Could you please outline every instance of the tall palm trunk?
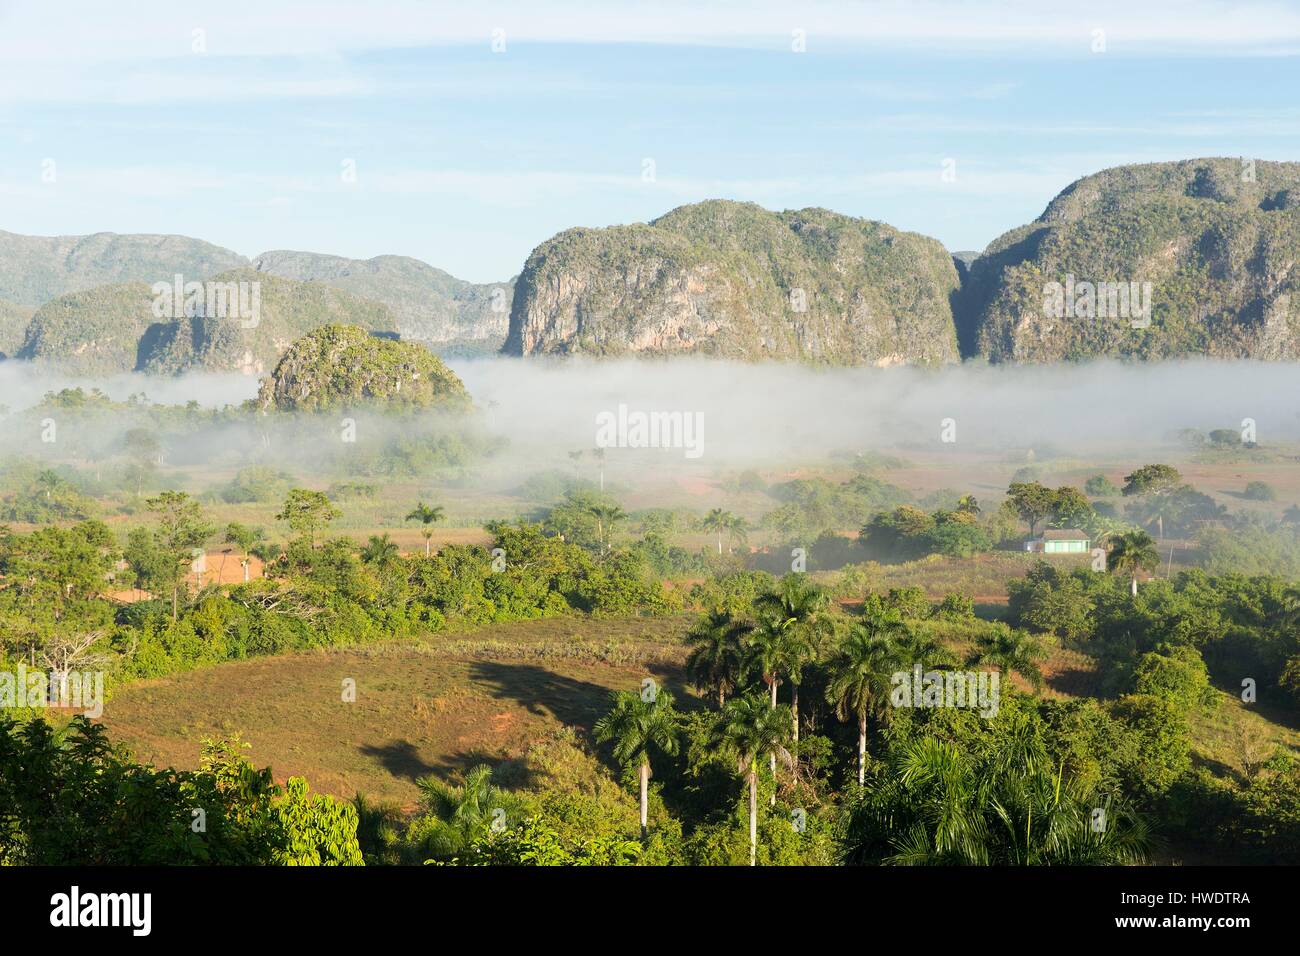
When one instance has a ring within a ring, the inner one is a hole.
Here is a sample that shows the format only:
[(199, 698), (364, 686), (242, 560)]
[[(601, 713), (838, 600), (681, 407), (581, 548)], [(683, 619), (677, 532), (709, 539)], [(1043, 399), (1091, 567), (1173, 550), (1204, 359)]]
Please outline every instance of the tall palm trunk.
[(430, 555), (431, 535), (426, 534), (425, 537), (425, 555), (427, 559)]
[(858, 749), (859, 753), (858, 776), (858, 781), (860, 786), (865, 785), (865, 763), (867, 740), (867, 719), (865, 713), (859, 716), (859, 730)]
[(793, 741), (797, 745), (799, 741), (800, 730), (799, 709), (799, 687), (798, 683), (792, 680), (792, 686), (793, 734)]
[[(775, 806), (776, 800), (775, 784), (776, 774), (776, 754), (773, 750), (770, 754), (770, 770), (773, 778), (774, 788), (770, 802), (772, 806)], [(773, 673), (770, 685), (770, 705), (773, 710), (777, 705), (777, 682), (776, 675)]]
[(720, 710), (725, 706), (726, 696), (724, 685), (720, 684), (718, 690), (718, 705)]
[(720, 532), (717, 538), (717, 546), (718, 554), (721, 555), (722, 553), (722, 537)]
[(750, 866), (756, 866), (757, 814), (757, 778), (756, 761), (751, 761), (751, 767), (749, 775), (750, 804), (749, 812), (750, 862)]
[(243, 570), (243, 583), (249, 583), (249, 569), (250, 563), (247, 558), (241, 562)]
[(649, 766), (648, 761), (642, 761), (640, 768), (640, 817), (641, 835), (643, 842), (646, 838), (647, 834), (648, 804), (648, 786)]
[(1131, 596), (1136, 599), (1138, 592), (1138, 582), (1135, 574), (1131, 579)]

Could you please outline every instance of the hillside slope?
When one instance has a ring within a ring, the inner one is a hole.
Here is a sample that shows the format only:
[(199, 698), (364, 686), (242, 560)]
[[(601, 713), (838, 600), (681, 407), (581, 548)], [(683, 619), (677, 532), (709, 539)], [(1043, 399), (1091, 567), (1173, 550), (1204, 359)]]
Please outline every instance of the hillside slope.
[(254, 258), (253, 267), (263, 272), (304, 282), (319, 282), (387, 305), (404, 338), (436, 343), (478, 343), (486, 350), (499, 348), (507, 333), (509, 307), (515, 281), (477, 285), (460, 279), (417, 259), (390, 255), (361, 260), (295, 251), (268, 251)]
[(155, 312), (156, 297), (150, 285), (139, 283), (105, 286), (60, 297), (36, 310), (16, 357), (51, 364), (73, 374), (108, 374), (132, 370), (161, 374), (177, 374), (189, 370), (236, 371), (260, 376), (270, 370), (293, 341), (308, 331), (332, 323), (355, 325), (373, 331), (395, 332), (396, 325), (385, 306), (321, 284), (295, 282), (243, 268), (213, 276), (212, 283), (258, 283), (259, 310), (256, 320), (207, 315), (158, 317)]
[[(1238, 159), (1199, 159), (1178, 162), (1118, 167), (1076, 181), (1053, 200), (1037, 220), (1002, 235), (973, 263), (958, 312), (972, 347), (995, 361), (1044, 362), (1110, 356), (1158, 359), (1192, 354), (1277, 360), (1300, 358), (1300, 269), (1300, 163), (1256, 162), (1251, 166)], [(1044, 292), (1052, 282), (1082, 290), (1080, 283), (1121, 283), (1137, 291), (1149, 283), (1150, 315), (1090, 316), (1082, 293), (1073, 309), (1063, 309)]]
[(170, 282), (174, 274), (181, 273), (187, 281), (200, 281), (220, 271), (246, 266), (247, 260), (233, 251), (193, 238), (174, 235), (125, 235), (101, 233), (85, 236), (38, 237), (0, 231), (0, 299), (35, 308), (61, 295), (108, 284)]
[(13, 355), (21, 347), (27, 326), (33, 313), (33, 309), (0, 299), (0, 354), (7, 357)]
[(438, 408), (462, 411), (470, 406), (470, 398), (461, 380), (435, 355), (422, 345), (375, 336), (360, 327), (330, 324), (311, 331), (290, 345), (270, 376), (262, 381), (257, 401), (262, 410), (297, 411), (326, 411), (367, 406), (411, 410)]
[(728, 358), (801, 360), (832, 364), (936, 364), (957, 361), (958, 353), (950, 301), (959, 286), (953, 260), (936, 240), (817, 208), (773, 213), (751, 203), (711, 201), (678, 208), (651, 223), (565, 231), (534, 249), (517, 281), (504, 353), (519, 355), (584, 353), (598, 355), (697, 353)]

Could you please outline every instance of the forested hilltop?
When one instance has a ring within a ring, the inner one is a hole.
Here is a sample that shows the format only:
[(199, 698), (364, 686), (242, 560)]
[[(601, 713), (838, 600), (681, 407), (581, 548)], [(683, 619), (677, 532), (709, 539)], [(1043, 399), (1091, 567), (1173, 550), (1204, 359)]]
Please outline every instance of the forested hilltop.
[(711, 201), (678, 208), (648, 224), (566, 231), (533, 250), (517, 284), (505, 352), (518, 355), (557, 353), (605, 355), (695, 353), (742, 359), (768, 358), (844, 364), (941, 364), (959, 359), (950, 303), (960, 284), (952, 259), (936, 240), (818, 208), (774, 213), (750, 203)]
[[(742, 358), (777, 358), (850, 364), (927, 364), (954, 360), (953, 335), (960, 337), (962, 354), (996, 361), (1043, 362), (1119, 356), (1152, 359), (1189, 355), (1276, 360), (1300, 356), (1300, 322), (1292, 305), (1300, 240), (1300, 165), (1232, 158), (1116, 167), (1079, 180), (1061, 192), (1038, 219), (998, 238), (982, 253), (938, 254), (934, 240), (821, 210), (770, 213), (750, 204), (711, 202), (682, 207), (647, 225), (568, 230), (533, 250), (518, 285), (505, 352), (611, 354), (696, 352)], [(1053, 283), (1060, 285), (1059, 302), (1052, 302)]]
[[(1296, 266), (1300, 242), (1300, 164), (1224, 158), (1118, 167), (1081, 179), (1063, 191), (1036, 221), (1000, 236), (971, 266), (961, 310), (974, 351), (994, 361), (1041, 362), (1115, 356), (1156, 359), (1188, 355), (1275, 360), (1300, 358), (1300, 321)], [(1043, 308), (1047, 283), (1070, 283), (1149, 284), (1150, 315), (1102, 316), (1078, 303), (1072, 316)]]
[[(206, 316), (176, 315), (180, 307), (158, 316), (155, 291), (144, 283), (104, 286), (62, 296), (36, 310), (16, 357), (58, 367), (62, 370), (82, 375), (99, 375), (132, 370), (156, 374), (177, 374), (196, 369), (262, 375), (272, 369), (288, 347), (301, 335), (325, 324), (339, 323), (396, 335), (397, 327), (386, 306), (327, 286), (264, 275), (246, 267), (214, 276), (211, 283), (233, 290), (231, 312), (236, 311), (241, 290), (246, 306), (256, 302), (256, 313)], [(257, 291), (255, 301), (250, 293), (254, 283)]]
[[(98, 373), (138, 370), (169, 375), (195, 367), (263, 374), (298, 335), (334, 320), (399, 333), (405, 338), (479, 351), (494, 350), (504, 341), (512, 281), (483, 285), (466, 282), (416, 259), (389, 255), (361, 261), (298, 251), (269, 251), (249, 259), (228, 249), (186, 236), (100, 233), (88, 236), (41, 237), (0, 232), (0, 352), (13, 359), (32, 333), (26, 357), (59, 362), (73, 372)], [(177, 275), (185, 282), (259, 281), (277, 316), (290, 317), (285, 328), (249, 337), (198, 316), (167, 315), (161, 323), (152, 311), (154, 283), (172, 283)], [(29, 330), (34, 312), (40, 321)]]

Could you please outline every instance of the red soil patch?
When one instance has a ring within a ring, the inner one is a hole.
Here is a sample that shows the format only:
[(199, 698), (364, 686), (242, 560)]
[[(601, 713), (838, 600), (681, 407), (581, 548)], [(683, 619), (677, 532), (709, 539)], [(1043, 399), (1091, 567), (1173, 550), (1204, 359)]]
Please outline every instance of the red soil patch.
[[(200, 576), (202, 585), (219, 584), (233, 584), (242, 583), (244, 579), (243, 568), (241, 564), (242, 556), (235, 552), (217, 551), (206, 553), (206, 571)], [(249, 580), (263, 577), (263, 562), (255, 556), (249, 556)]]

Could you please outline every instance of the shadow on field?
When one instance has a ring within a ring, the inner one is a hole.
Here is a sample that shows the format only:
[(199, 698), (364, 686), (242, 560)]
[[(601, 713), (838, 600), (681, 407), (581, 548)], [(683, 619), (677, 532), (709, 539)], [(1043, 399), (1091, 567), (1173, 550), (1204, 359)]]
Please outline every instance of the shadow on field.
[(1191, 755), (1192, 765), (1197, 768), (1203, 768), (1221, 778), (1241, 782), (1245, 779), (1240, 769), (1219, 760), (1194, 751)]
[(538, 716), (552, 715), (565, 725), (576, 725), (586, 731), (605, 712), (610, 690), (598, 684), (564, 676), (537, 665), (492, 661), (478, 661), (471, 666), (471, 677), (477, 683), (482, 683), (497, 698), (513, 701), (531, 714)]
[(388, 773), (395, 777), (408, 779), (413, 781), (440, 768), (426, 762), (421, 758), (415, 745), (408, 741), (395, 741), (381, 745), (366, 744), (359, 747), (358, 751), (366, 756), (376, 758)]
[(1078, 666), (1067, 666), (1046, 677), (1047, 686), (1060, 693), (1073, 697), (1102, 696), (1102, 682), (1096, 670)]
[[(499, 699), (510, 700), (537, 716), (551, 715), (563, 724), (578, 728), (585, 734), (589, 734), (594, 723), (609, 710), (611, 688), (592, 682), (565, 676), (537, 665), (494, 661), (476, 661), (471, 668), (471, 677)], [(675, 669), (650, 666), (645, 671), (683, 703), (687, 694)], [(617, 689), (634, 691), (639, 689), (639, 680)]]

